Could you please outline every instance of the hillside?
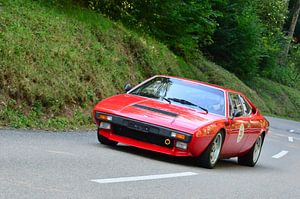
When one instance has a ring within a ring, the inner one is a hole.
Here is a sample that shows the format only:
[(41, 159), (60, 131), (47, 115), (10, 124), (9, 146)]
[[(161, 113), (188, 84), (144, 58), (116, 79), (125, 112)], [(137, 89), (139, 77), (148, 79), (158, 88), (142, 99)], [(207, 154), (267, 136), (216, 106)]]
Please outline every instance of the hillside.
[(120, 24), (111, 21), (101, 15), (79, 7), (69, 6), (54, 6), (43, 1), (21, 0), (12, 0), (3, 2), (0, 12), (0, 120), (0, 126), (20, 128), (67, 129), (86, 128), (91, 126), (90, 112), (94, 104), (101, 99), (122, 92), (123, 85), (128, 82), (136, 84), (144, 79), (157, 74), (164, 74), (189, 78), (216, 84), (244, 92), (265, 114), (271, 114), (300, 120), (300, 91), (261, 78), (257, 78), (247, 83), (251, 88), (229, 72), (200, 56), (187, 62), (176, 56), (164, 45), (147, 36), (138, 34), (125, 28)]

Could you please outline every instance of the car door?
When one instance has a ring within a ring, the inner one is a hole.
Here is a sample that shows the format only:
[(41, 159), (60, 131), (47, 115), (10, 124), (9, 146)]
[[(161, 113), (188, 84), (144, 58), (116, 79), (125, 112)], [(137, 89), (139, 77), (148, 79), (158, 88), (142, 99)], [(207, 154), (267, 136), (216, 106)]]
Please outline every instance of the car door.
[[(237, 154), (242, 150), (243, 150), (243, 147), (246, 142), (248, 133), (250, 126), (250, 119), (245, 113), (241, 99), (240, 95), (236, 93), (228, 93), (228, 100), (229, 120), (229, 124), (227, 127), (227, 132), (226, 136), (228, 136), (226, 145), (224, 143), (223, 149), (224, 155), (233, 156)], [(240, 114), (234, 116), (234, 112), (239, 112)]]
[(261, 130), (261, 122), (258, 117), (257, 117), (255, 112), (251, 106), (248, 102), (246, 97), (242, 96), (240, 96), (241, 102), (244, 110), (244, 114), (246, 118), (247, 116), (248, 126), (248, 130), (244, 133), (246, 133), (247, 140), (242, 148), (242, 151), (245, 151), (251, 148), (259, 135)]

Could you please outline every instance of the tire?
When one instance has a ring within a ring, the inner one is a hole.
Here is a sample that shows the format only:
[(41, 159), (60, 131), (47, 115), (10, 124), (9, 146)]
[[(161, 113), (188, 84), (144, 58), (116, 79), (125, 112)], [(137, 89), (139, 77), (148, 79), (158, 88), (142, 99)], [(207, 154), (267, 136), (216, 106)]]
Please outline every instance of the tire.
[(210, 169), (214, 168), (219, 158), (222, 147), (224, 136), (221, 132), (218, 132), (211, 142), (207, 148), (204, 152), (204, 153), (199, 156), (196, 160), (198, 165), (202, 167)]
[(260, 135), (257, 139), (256, 141), (250, 150), (247, 154), (241, 157), (238, 157), (238, 164), (246, 166), (254, 167), (258, 160), (260, 155), (264, 139), (264, 136), (262, 135)]
[(110, 140), (107, 138), (103, 136), (99, 133), (99, 130), (97, 133), (98, 140), (101, 144), (110, 146), (114, 146), (118, 144), (118, 142)]

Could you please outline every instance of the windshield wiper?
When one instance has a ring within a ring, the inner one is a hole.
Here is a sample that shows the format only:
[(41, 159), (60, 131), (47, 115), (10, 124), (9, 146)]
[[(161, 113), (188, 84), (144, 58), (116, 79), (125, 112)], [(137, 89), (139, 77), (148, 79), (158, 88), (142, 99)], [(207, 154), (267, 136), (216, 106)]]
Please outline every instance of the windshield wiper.
[[(146, 97), (153, 98), (157, 99), (160, 98), (160, 97), (157, 96), (151, 93), (141, 92), (139, 92), (138, 95)], [(170, 104), (171, 104), (171, 100), (167, 99), (169, 98), (162, 97), (161, 96), (161, 100), (162, 99), (166, 101)]]
[(173, 98), (165, 98), (171, 101), (177, 102), (183, 104), (193, 106), (201, 109), (207, 113), (208, 113), (208, 110), (200, 106), (188, 101), (183, 99)]
[(156, 98), (154, 99), (160, 98), (155, 95), (151, 93), (141, 92), (139, 92), (138, 95), (151, 98)]
[(171, 104), (171, 100), (168, 98), (162, 97), (162, 99), (166, 101), (170, 104)]

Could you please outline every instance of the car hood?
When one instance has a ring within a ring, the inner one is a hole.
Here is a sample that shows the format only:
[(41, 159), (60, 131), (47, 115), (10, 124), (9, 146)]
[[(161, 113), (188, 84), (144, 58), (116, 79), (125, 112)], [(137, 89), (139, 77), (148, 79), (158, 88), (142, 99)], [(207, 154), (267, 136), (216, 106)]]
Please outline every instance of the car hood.
[(129, 118), (169, 128), (178, 130), (189, 133), (194, 133), (196, 129), (207, 124), (224, 117), (215, 115), (210, 113), (206, 114), (206, 112), (178, 105), (170, 104), (169, 103), (149, 98), (134, 95), (126, 94), (118, 95), (103, 100), (97, 104), (94, 110), (95, 111), (105, 112)]

